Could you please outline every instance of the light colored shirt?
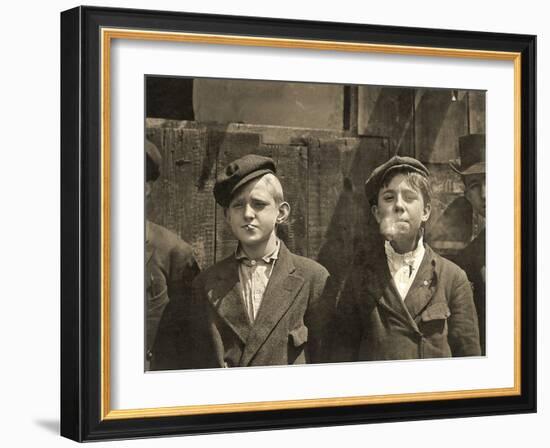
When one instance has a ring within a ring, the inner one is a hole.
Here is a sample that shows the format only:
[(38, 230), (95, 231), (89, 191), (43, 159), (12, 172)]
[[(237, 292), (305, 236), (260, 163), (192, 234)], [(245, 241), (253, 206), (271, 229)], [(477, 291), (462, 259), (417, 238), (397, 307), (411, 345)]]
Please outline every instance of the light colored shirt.
[(421, 237), (418, 242), (416, 249), (410, 252), (403, 254), (399, 254), (394, 250), (389, 241), (385, 241), (385, 252), (389, 270), (398, 291), (402, 299), (404, 301), (415, 278), (425, 253), (425, 249), (423, 243), (423, 238)]
[(262, 300), (279, 253), (280, 244), (279, 240), (277, 240), (275, 249), (270, 253), (257, 260), (253, 260), (249, 258), (239, 245), (236, 251), (235, 256), (239, 263), (239, 269), (240, 291), (248, 315), (251, 322), (254, 322), (261, 304)]

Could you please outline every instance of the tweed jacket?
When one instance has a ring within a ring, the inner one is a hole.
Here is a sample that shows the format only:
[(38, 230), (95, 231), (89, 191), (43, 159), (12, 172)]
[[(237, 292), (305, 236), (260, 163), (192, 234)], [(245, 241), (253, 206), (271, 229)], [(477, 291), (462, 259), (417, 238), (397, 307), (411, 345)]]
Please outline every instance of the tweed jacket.
[(191, 247), (174, 233), (163, 227), (147, 220), (146, 226), (145, 261), (146, 319), (146, 359), (150, 364), (149, 368), (153, 370), (178, 368), (177, 361), (181, 356), (178, 352), (181, 348), (182, 315), (183, 305), (190, 295), (192, 279), (199, 273), (199, 268), (193, 255)]
[(322, 357), (325, 331), (332, 307), (323, 301), (323, 292), (328, 276), (327, 270), (315, 261), (291, 253), (281, 241), (279, 253), (255, 320), (251, 322), (245, 309), (239, 286), (238, 262), (233, 255), (217, 263), (200, 274), (193, 283), (193, 297), (187, 312), (190, 344), (186, 368), (208, 368), (300, 364), (316, 362)]
[(452, 262), (438, 255), (427, 245), (422, 262), (405, 300), (400, 297), (389, 271), (382, 244), (378, 244), (376, 250), (361, 257), (361, 262), (355, 266), (347, 280), (337, 306), (332, 345), (331, 361), (389, 360), (480, 355), (480, 348), (477, 317), (470, 284), (464, 272)]

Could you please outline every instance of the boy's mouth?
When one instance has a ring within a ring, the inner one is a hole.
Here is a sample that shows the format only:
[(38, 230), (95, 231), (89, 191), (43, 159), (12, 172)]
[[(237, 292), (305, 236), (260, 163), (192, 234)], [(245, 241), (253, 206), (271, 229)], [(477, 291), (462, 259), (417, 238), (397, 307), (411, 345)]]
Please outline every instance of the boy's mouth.
[(247, 225), (241, 226), (246, 230), (251, 230), (255, 228), (256, 227), (250, 224), (245, 224)]

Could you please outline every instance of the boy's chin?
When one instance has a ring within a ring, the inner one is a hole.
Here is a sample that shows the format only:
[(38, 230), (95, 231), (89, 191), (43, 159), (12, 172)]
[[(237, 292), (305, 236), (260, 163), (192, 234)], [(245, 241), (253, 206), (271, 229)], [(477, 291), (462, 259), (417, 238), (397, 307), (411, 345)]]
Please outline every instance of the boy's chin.
[(256, 247), (262, 244), (263, 243), (265, 239), (259, 236), (245, 235), (239, 239), (240, 243), (245, 246), (250, 247)]
[(400, 225), (396, 225), (389, 227), (384, 228), (380, 228), (380, 233), (385, 239), (390, 241), (399, 239), (401, 240), (405, 240), (413, 238), (418, 232), (411, 229), (410, 225), (406, 223), (401, 223)]
[(388, 241), (392, 242), (392, 241), (398, 244), (406, 244), (416, 239), (419, 233), (418, 232), (410, 231), (410, 229), (401, 229), (401, 231), (398, 231), (392, 234), (386, 234), (382, 236)]

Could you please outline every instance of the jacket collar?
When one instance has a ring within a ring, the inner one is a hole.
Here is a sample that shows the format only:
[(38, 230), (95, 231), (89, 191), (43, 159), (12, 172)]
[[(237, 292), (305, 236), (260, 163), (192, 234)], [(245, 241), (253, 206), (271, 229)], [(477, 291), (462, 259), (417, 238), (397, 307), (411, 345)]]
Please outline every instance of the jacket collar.
[(426, 245), (426, 250), (417, 274), (405, 299), (404, 302), (412, 318), (416, 320), (420, 314), (428, 305), (433, 295), (437, 281), (436, 268), (436, 256), (432, 249)]
[(251, 327), (251, 324), (248, 318), (240, 292), (240, 287), (238, 271), (238, 263), (233, 254), (220, 262), (216, 267), (216, 281), (212, 282), (214, 288), (209, 290), (207, 297), (218, 314), (240, 339), (245, 344)]
[(279, 257), (275, 265), (263, 297), (261, 305), (249, 335), (239, 364), (243, 366), (247, 366), (264, 343), (272, 331), (291, 306), (304, 283), (304, 278), (297, 273), (292, 257), (291, 253), (281, 240), (279, 252)]
[(416, 321), (418, 317), (427, 306), (432, 298), (437, 282), (437, 275), (436, 270), (437, 264), (436, 253), (425, 243), (425, 252), (417, 274), (404, 301), (400, 297), (389, 271), (383, 245), (377, 244), (370, 257), (366, 258), (364, 275), (361, 288), (381, 306), (418, 332)]

